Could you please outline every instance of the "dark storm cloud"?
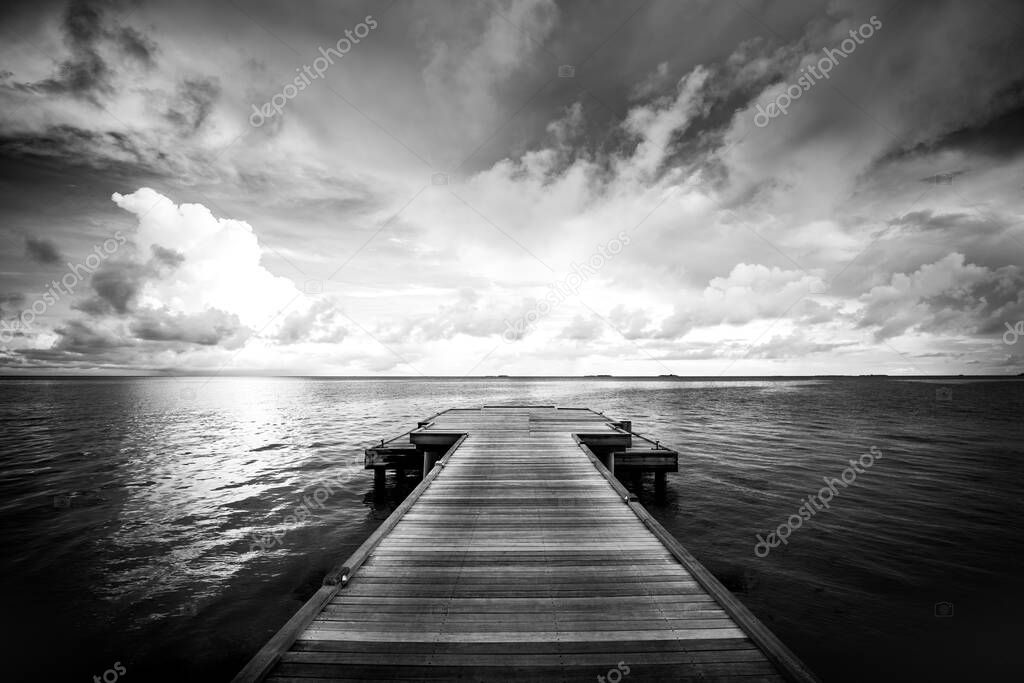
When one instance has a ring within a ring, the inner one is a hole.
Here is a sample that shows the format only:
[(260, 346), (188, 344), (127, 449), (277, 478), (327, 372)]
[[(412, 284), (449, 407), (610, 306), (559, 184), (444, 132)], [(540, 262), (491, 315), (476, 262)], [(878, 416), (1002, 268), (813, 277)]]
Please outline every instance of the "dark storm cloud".
[(102, 43), (109, 43), (117, 48), (120, 54), (135, 60), (147, 67), (153, 66), (156, 47), (153, 42), (134, 29), (117, 25), (106, 16), (110, 6), (104, 3), (75, 0), (69, 4), (65, 10), (61, 27), (70, 56), (59, 64), (56, 75), (36, 83), (20, 84), (23, 89), (51, 94), (69, 94), (98, 103), (98, 96), (111, 94), (114, 90), (113, 79), (114, 71), (100, 53)]
[(1005, 159), (1017, 156), (1024, 148), (1024, 81), (1018, 85), (1013, 97), (1016, 107), (978, 126), (960, 128), (939, 141), (938, 146), (943, 149), (955, 149), (966, 152), (982, 154)]
[(91, 149), (95, 147), (102, 138), (104, 134), (69, 125), (50, 126), (45, 134), (29, 133), (9, 134), (0, 138), (0, 152), (3, 156), (16, 157), (29, 155), (46, 158), (83, 157), (92, 157)]
[(178, 342), (206, 346), (221, 345), (225, 348), (231, 349), (238, 348), (251, 335), (251, 330), (242, 326), (237, 316), (217, 309), (208, 309), (200, 313), (189, 315), (171, 313), (165, 310), (147, 310), (139, 312), (128, 328), (139, 340), (162, 342)]
[(149, 273), (149, 269), (145, 266), (131, 263), (113, 262), (106, 262), (92, 275), (91, 284), (95, 296), (73, 306), (79, 310), (96, 315), (106, 313), (127, 314), (131, 309)]
[(151, 247), (153, 254), (153, 260), (158, 267), (165, 266), (172, 269), (175, 268), (185, 261), (185, 256), (180, 252), (155, 244)]
[(921, 182), (939, 185), (945, 185), (952, 184), (955, 179), (963, 175), (967, 172), (964, 168), (958, 170), (932, 175), (921, 179)]
[[(245, 119), (252, 93), (274, 93), (346, 23), (345, 9), (315, 4), (301, 12), (260, 0), (240, 13), (229, 4), (141, 5), (132, 22), (159, 37), (164, 52), (104, 3), (76, 2), (46, 15), (44, 37), (59, 29), (68, 49), (33, 61), (15, 53), (0, 93), (22, 109), (0, 125), (0, 170), (45, 167), (49, 175), (32, 188), (41, 231), (70, 254), (77, 253), (72, 215), (103, 226), (102, 214), (65, 190), (93, 168), (95, 197), (150, 184), (178, 202), (197, 202), (248, 224), (288, 265), (265, 253), (270, 273), (299, 282), (335, 255), (354, 251), (344, 240), (391, 213), (429, 173), (413, 157), (454, 158), (466, 203), (533, 248), (531, 225), (550, 239), (551, 253), (570, 258), (601, 227), (617, 221), (632, 225), (656, 208), (629, 251), (600, 277), (610, 282), (606, 317), (629, 340), (687, 362), (736, 356), (779, 360), (833, 352), (845, 364), (839, 338), (884, 339), (909, 331), (923, 347), (942, 337), (990, 334), (1019, 312), (1020, 273), (1010, 270), (1015, 200), (993, 169), (1019, 159), (1024, 149), (1021, 91), (1012, 85), (1021, 47), (1005, 35), (1024, 5), (994, 4), (992, 12), (952, 2), (658, 2), (448, 4), (396, 3), (373, 36), (263, 128), (249, 129)], [(367, 329), (402, 351), (449, 339), (464, 345), (503, 333), (514, 302), (530, 295), (511, 248), (492, 248), (481, 231), (479, 248), (432, 225), (459, 221), (428, 188), (352, 263), (389, 282), (365, 297)], [(203, 255), (156, 246), (130, 264), (106, 263), (77, 303), (75, 324), (57, 322), (59, 343), (45, 362), (79, 362), (84, 356), (141, 367), (162, 352), (211, 354), (246, 337), (237, 319), (221, 310), (181, 314), (196, 299), (175, 294), (171, 271), (186, 280)], [(793, 80), (805, 60), (816, 58), (875, 11), (885, 27), (767, 129), (755, 129), (751, 109)], [(306, 342), (358, 344), (329, 306), (288, 313), (267, 337), (282, 355), (306, 356)], [(617, 350), (596, 322), (566, 309), (572, 323), (538, 357), (584, 341), (611, 358), (635, 355), (635, 346)], [(802, 269), (845, 277), (824, 299), (792, 303), (809, 292)], [(777, 319), (800, 332), (742, 343), (744, 324)], [(774, 283), (726, 277), (737, 264), (788, 269), (787, 279)], [(495, 295), (453, 303), (435, 290), (468, 284)], [(680, 97), (680, 83), (697, 69), (709, 75), (691, 97)], [(6, 262), (5, 291), (33, 291)], [(512, 225), (529, 204), (544, 210), (518, 233)], [(471, 268), (466, 253), (488, 263), (492, 281)], [(572, 80), (553, 77), (559, 62), (577, 65)], [(419, 288), (424, 302), (410, 309), (408, 292)], [(106, 105), (123, 126), (88, 103)], [(280, 44), (267, 39), (264, 26), (280, 34)], [(6, 190), (13, 200), (27, 180)], [(401, 160), (371, 168), (377, 158)], [(233, 312), (229, 296), (217, 304)], [(263, 70), (240, 66), (255, 59)]]
[(189, 133), (193, 133), (199, 130), (210, 114), (220, 94), (221, 90), (216, 79), (206, 78), (185, 79), (179, 86), (174, 100), (165, 115), (168, 120), (178, 128)]
[(58, 74), (54, 77), (35, 85), (39, 89), (48, 92), (68, 92), (80, 96), (91, 96), (96, 92), (109, 93), (112, 89), (110, 78), (111, 70), (98, 52), (96, 44), (104, 35), (102, 24), (102, 10), (86, 2), (72, 2), (68, 7), (64, 17), (63, 28), (67, 45), (71, 52), (71, 57), (60, 64)]
[[(894, 154), (891, 158), (898, 158), (946, 152), (957, 152), (974, 155), (981, 155), (1004, 160), (1014, 158), (1024, 151), (1024, 81), (1007, 94), (993, 99), (993, 109), (999, 114), (992, 118), (956, 129), (936, 139), (916, 146), (908, 150)], [(1003, 112), (999, 109), (1003, 107), (1008, 107)], [(960, 173), (953, 173), (954, 177)]]
[(156, 44), (150, 39), (131, 27), (121, 27), (116, 31), (115, 35), (123, 53), (150, 67), (155, 64)]
[(219, 346), (228, 350), (240, 347), (251, 334), (251, 330), (239, 324), (237, 316), (214, 309), (191, 315), (170, 313), (165, 310), (145, 310), (130, 321), (127, 333), (121, 332), (99, 320), (72, 319), (55, 329), (58, 339), (50, 349), (25, 348), (16, 350), (0, 361), (4, 365), (21, 365), (24, 359), (39, 367), (79, 367), (79, 363), (110, 365), (118, 367), (136, 367), (147, 364), (151, 356), (169, 350), (179, 354), (191, 348)]
[(983, 226), (983, 220), (978, 216), (959, 212), (953, 213), (938, 213), (930, 209), (926, 209), (905, 214), (890, 222), (888, 225), (925, 231), (945, 231), (952, 230), (975, 231)]
[(111, 314), (124, 315), (131, 313), (140, 291), (147, 281), (160, 279), (166, 276), (185, 261), (185, 256), (180, 252), (155, 244), (151, 246), (152, 257), (144, 263), (125, 261), (107, 261), (93, 274), (90, 283), (94, 296), (73, 304), (73, 308), (93, 316), (99, 316)]
[(25, 241), (27, 255), (33, 260), (39, 263), (48, 265), (58, 263), (63, 259), (59, 249), (54, 242), (45, 238), (34, 238), (28, 237)]
[(177, 161), (138, 138), (115, 131), (95, 131), (65, 124), (47, 127), (44, 132), (12, 132), (5, 135), (0, 134), (0, 163), (10, 159), (10, 164), (20, 164), (19, 160), (28, 158), (41, 163), (57, 165), (63, 169), (73, 166), (86, 167), (134, 177), (141, 175), (167, 175), (175, 169)]
[(953, 253), (939, 261), (923, 266), (912, 273), (893, 275), (890, 284), (876, 287), (862, 297), (866, 305), (859, 317), (858, 327), (873, 328), (876, 340), (885, 340), (912, 331), (944, 335), (990, 335), (1002, 332), (1007, 324), (1024, 318), (1024, 270), (1014, 264), (993, 269), (967, 262), (962, 255)]
[(71, 320), (55, 330), (60, 337), (53, 347), (53, 351), (90, 355), (103, 350), (119, 348), (127, 344), (123, 339), (111, 332), (85, 321)]

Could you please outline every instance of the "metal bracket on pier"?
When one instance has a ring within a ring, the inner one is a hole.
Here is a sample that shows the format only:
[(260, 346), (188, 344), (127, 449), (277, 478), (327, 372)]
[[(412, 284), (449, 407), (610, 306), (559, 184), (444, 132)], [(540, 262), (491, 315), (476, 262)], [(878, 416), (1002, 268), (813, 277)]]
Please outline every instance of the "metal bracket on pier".
[(339, 584), (343, 587), (346, 585), (350, 577), (351, 570), (348, 566), (344, 566), (331, 571), (323, 578), (323, 586), (334, 586)]

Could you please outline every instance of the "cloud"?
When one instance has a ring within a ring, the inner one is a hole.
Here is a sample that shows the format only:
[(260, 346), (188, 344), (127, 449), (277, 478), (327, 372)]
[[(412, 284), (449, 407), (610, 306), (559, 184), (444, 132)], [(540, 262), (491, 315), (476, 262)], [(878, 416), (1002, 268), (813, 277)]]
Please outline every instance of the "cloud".
[(132, 342), (107, 327), (81, 320), (69, 320), (55, 330), (59, 337), (53, 347), (54, 358), (66, 358), (68, 354), (79, 355), (94, 358), (106, 351), (131, 346)]
[[(459, 124), (452, 127), (473, 140), (479, 140), (489, 134), (501, 117), (499, 89), (528, 65), (529, 58), (540, 51), (545, 40), (558, 22), (558, 7), (550, 0), (520, 0), (505, 5), (499, 9), (495, 5), (488, 6), (486, 16), (481, 17), (467, 7), (462, 8), (458, 17), (424, 17), (418, 24), (424, 28), (428, 26), (444, 31), (442, 39), (435, 34), (425, 35), (421, 40), (427, 42), (428, 62), (423, 71), (422, 78), (433, 108), (443, 113), (443, 117)], [(464, 30), (455, 32), (433, 24), (439, 20), (455, 23)], [(472, 25), (482, 21), (483, 27)]]
[(42, 264), (51, 265), (60, 262), (63, 258), (57, 245), (52, 241), (45, 238), (32, 238), (30, 237), (25, 240), (27, 255), (33, 260)]
[(492, 297), (485, 298), (481, 293), (468, 289), (460, 289), (457, 294), (454, 302), (443, 304), (427, 314), (407, 316), (405, 320), (383, 322), (377, 329), (376, 335), (387, 343), (408, 342), (415, 340), (428, 341), (449, 340), (460, 335), (472, 337), (493, 337), (503, 334), (508, 328), (508, 322), (522, 319), (532, 306), (531, 299), (515, 302), (502, 301)]
[(820, 275), (755, 264), (740, 263), (735, 266), (726, 277), (714, 277), (699, 297), (688, 297), (676, 304), (674, 313), (664, 321), (658, 333), (659, 338), (674, 338), (683, 336), (695, 328), (724, 324), (741, 325), (760, 319), (786, 316), (799, 317), (807, 315), (819, 309), (821, 305), (812, 301), (802, 308), (796, 305), (806, 298), (824, 292), (826, 285)]
[(24, 308), (26, 298), (23, 293), (13, 292), (0, 294), (0, 320), (9, 317), (13, 318), (18, 316)]
[(577, 314), (572, 320), (561, 332), (561, 337), (567, 339), (575, 341), (592, 341), (600, 337), (604, 330), (604, 323), (598, 319), (593, 317), (589, 319)]
[(757, 344), (751, 348), (744, 350), (744, 356), (769, 359), (805, 359), (814, 354), (833, 354), (845, 347), (855, 346), (856, 342), (850, 341), (817, 341), (810, 339), (804, 334), (797, 332), (792, 332), (786, 335), (774, 335), (768, 341)]
[(652, 178), (673, 151), (672, 144), (676, 135), (684, 131), (694, 117), (706, 111), (706, 104), (702, 96), (704, 88), (711, 74), (707, 69), (699, 66), (678, 81), (675, 98), (667, 101), (656, 101), (652, 104), (639, 106), (631, 109), (622, 125), (625, 131), (639, 141), (632, 154), (619, 169), (619, 173), (628, 178), (634, 175), (641, 179)]
[(51, 94), (69, 94), (98, 103), (100, 97), (114, 93), (113, 72), (102, 52), (110, 47), (118, 57), (128, 57), (147, 67), (152, 66), (156, 48), (154, 43), (133, 28), (121, 26), (105, 17), (106, 9), (102, 3), (74, 0), (68, 4), (63, 17), (62, 28), (65, 44), (71, 55), (59, 63), (57, 74), (49, 78), (20, 86), (30, 91)]
[(190, 352), (201, 353), (191, 360), (209, 365), (209, 350), (234, 351), (259, 338), (267, 343), (337, 343), (343, 340), (347, 331), (337, 323), (340, 312), (332, 300), (314, 300), (301, 293), (290, 279), (272, 275), (261, 263), (262, 251), (252, 227), (243, 221), (215, 217), (206, 207), (196, 204), (179, 204), (147, 187), (127, 195), (113, 194), (114, 203), (137, 218), (136, 228), (125, 231), (127, 243), (93, 273), (87, 293), (74, 299), (70, 307), (86, 317), (63, 322), (52, 331), (56, 338), (50, 349), (22, 348), (22, 356), (41, 362), (81, 361), (89, 359), (127, 365), (140, 364), (151, 367), (166, 361), (168, 352), (181, 364), (187, 364)]
[(192, 314), (171, 313), (163, 309), (150, 309), (141, 312), (131, 323), (129, 329), (138, 339), (151, 341), (182, 342), (207, 346), (219, 345), (227, 349), (238, 349), (252, 332), (242, 326), (237, 315), (214, 309)]
[(171, 102), (165, 115), (170, 122), (174, 124), (176, 128), (190, 134), (198, 131), (208, 119), (221, 93), (221, 89), (216, 79), (206, 78), (187, 78), (179, 84), (176, 96)]
[[(173, 312), (192, 314), (214, 309), (236, 314), (244, 325), (257, 329), (269, 324), (275, 313), (303, 296), (291, 280), (271, 274), (261, 263), (262, 251), (253, 228), (244, 221), (216, 217), (202, 204), (178, 204), (147, 187), (128, 195), (114, 193), (113, 200), (116, 205), (138, 218), (138, 226), (130, 236), (136, 250), (135, 258), (111, 284), (121, 286), (118, 302), (128, 302), (128, 293), (137, 298), (139, 305), (152, 307), (169, 306)], [(181, 256), (172, 274), (159, 275), (146, 268), (144, 257), (154, 254), (165, 261), (167, 249)]]
[(97, 313), (104, 312), (112, 312), (125, 315), (135, 303), (148, 275), (148, 269), (142, 264), (121, 261), (104, 263), (93, 275), (90, 284), (96, 296), (81, 303), (79, 309)]
[[(902, 335), (910, 357), (937, 359), (929, 368), (950, 369), (968, 360), (949, 351), (953, 342), (970, 346), (978, 367), (1001, 367), (1004, 358), (981, 343), (1018, 314), (1022, 97), (1013, 28), (1024, 7), (1010, 2), (984, 13), (963, 4), (908, 2), (891, 11), (881, 2), (838, 1), (804, 9), (765, 8), (779, 34), (724, 9), (700, 15), (721, 32), (694, 25), (667, 37), (648, 30), (674, 11), (656, 4), (644, 9), (570, 79), (555, 79), (556, 65), (590, 53), (618, 16), (541, 1), (490, 3), (471, 7), (396, 4), (385, 32), (374, 33), (322, 87), (306, 89), (272, 131), (244, 129), (250, 94), (285, 83), (299, 65), (293, 54), (259, 51), (266, 35), (240, 27), (237, 49), (209, 50), (237, 14), (210, 9), (172, 22), (148, 5), (133, 15), (147, 33), (122, 31), (106, 6), (75, 3), (59, 28), (68, 48), (51, 63), (13, 56), (1, 84), (0, 154), (27, 168), (87, 168), (89, 188), (161, 187), (114, 196), (118, 209), (83, 212), (86, 221), (59, 220), (78, 208), (78, 193), (57, 185), (26, 213), (43, 215), (64, 233), (34, 232), (73, 255), (84, 240), (62, 224), (93, 234), (120, 219), (135, 222), (129, 245), (95, 274), (91, 289), (52, 315), (57, 332), (36, 338), (32, 357), (83, 362), (90, 342), (104, 363), (214, 366), (232, 344), (255, 366), (352, 362), (389, 371), (407, 361), (428, 371), (484, 356), (516, 317), (528, 312), (550, 285), (622, 229), (632, 242), (582, 285), (579, 296), (623, 334), (603, 333), (574, 295), (505, 350), (525, 368), (553, 368), (580, 356), (622, 368), (657, 357), (713, 372), (716, 359), (820, 360), (832, 353), (842, 368), (858, 353), (874, 361), (891, 352), (882, 342)], [(763, 130), (753, 123), (754, 107), (766, 103), (876, 11), (884, 27)], [(484, 150), (441, 187), (423, 187), (431, 171), (418, 158), (468, 153), (484, 141)], [(296, 45), (320, 44), (333, 25), (312, 9), (285, 29)], [(308, 297), (294, 283), (328, 276), (332, 296)], [(31, 291), (39, 285), (9, 266), (4, 291)], [(175, 197), (215, 196), (219, 207), (174, 201)], [(66, 213), (37, 210), (54, 199)], [(116, 116), (100, 115), (93, 98)], [(160, 35), (160, 51), (144, 37)]]
[(342, 314), (333, 301), (324, 299), (316, 302), (304, 311), (295, 311), (288, 314), (285, 318), (275, 338), (280, 344), (294, 344), (302, 342), (323, 343), (339, 343), (347, 336), (348, 331), (341, 322)]
[(993, 269), (966, 262), (963, 254), (953, 253), (934, 263), (925, 265), (910, 274), (895, 273), (888, 284), (874, 287), (861, 297), (864, 309), (859, 321), (859, 327), (874, 328), (874, 337), (880, 341), (911, 332), (925, 332), (940, 336), (949, 335), (993, 335), (1003, 332), (1005, 322), (1012, 324), (1024, 318), (1024, 270), (1017, 266), (1009, 266)]
[(630, 93), (630, 99), (643, 101), (661, 93), (666, 87), (669, 81), (669, 71), (668, 62), (660, 62), (654, 71), (650, 73), (641, 81), (634, 85)]
[(655, 336), (650, 326), (652, 321), (650, 315), (641, 308), (632, 308), (621, 304), (610, 310), (608, 318), (610, 323), (627, 339), (632, 340)]

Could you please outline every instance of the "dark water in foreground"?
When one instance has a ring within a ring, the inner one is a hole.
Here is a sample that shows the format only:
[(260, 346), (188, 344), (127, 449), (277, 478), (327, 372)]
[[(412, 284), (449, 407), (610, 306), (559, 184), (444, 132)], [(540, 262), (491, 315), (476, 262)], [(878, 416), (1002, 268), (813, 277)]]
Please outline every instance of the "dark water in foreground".
[[(395, 436), (442, 408), (517, 401), (591, 407), (619, 418), (680, 451), (680, 474), (670, 477), (667, 501), (657, 503), (647, 480), (640, 500), (825, 681), (1020, 681), (1016, 647), (1024, 633), (1024, 420), (1024, 381), (862, 379), (699, 382), (592, 380), (420, 381), (416, 380), (191, 379), (0, 380), (0, 541), (5, 680), (87, 681), (120, 663), (129, 681), (229, 679), (318, 586), (324, 573), (358, 546), (395, 504), (372, 502), (372, 477), (362, 470), (362, 449), (379, 438)], [(764, 559), (754, 554), (755, 537), (783, 524), (811, 493), (874, 445), (884, 456)], [(335, 482), (322, 510), (293, 527), (284, 522), (301, 500), (329, 480)], [(281, 543), (268, 550), (252, 549), (253, 534), (280, 533)], [(953, 616), (936, 617), (936, 603), (952, 603)]]

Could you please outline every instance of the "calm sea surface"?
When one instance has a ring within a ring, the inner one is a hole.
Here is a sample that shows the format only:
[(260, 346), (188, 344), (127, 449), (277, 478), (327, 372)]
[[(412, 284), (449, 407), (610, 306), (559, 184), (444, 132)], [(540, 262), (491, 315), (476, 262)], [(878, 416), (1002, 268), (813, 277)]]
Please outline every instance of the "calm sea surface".
[[(669, 477), (667, 500), (655, 502), (650, 479), (639, 494), (647, 508), (825, 681), (1020, 681), (1017, 649), (1024, 631), (1024, 381), (864, 379), (691, 381), (577, 380), (111, 379), (100, 380), (0, 380), (0, 573), (6, 680), (87, 681), (120, 663), (129, 681), (228, 680), (315, 590), (328, 568), (347, 557), (393, 509), (395, 501), (373, 502), (372, 476), (362, 470), (362, 449), (444, 408), (510, 402), (586, 406), (632, 422), (634, 429), (680, 451), (680, 473)], [(756, 538), (785, 523), (812, 494), (873, 446), (883, 456), (765, 558), (755, 556)], [(285, 518), (324, 482), (334, 482), (322, 509), (295, 525)], [(266, 551), (253, 546), (254, 537), (275, 532), (281, 541)]]

